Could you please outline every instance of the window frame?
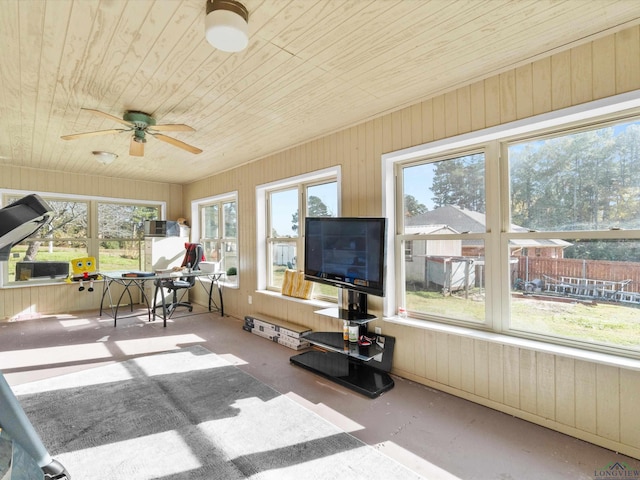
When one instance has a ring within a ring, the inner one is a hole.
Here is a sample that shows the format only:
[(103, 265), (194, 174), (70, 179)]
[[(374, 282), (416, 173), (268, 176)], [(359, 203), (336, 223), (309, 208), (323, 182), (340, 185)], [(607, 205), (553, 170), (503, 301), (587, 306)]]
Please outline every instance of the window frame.
[[(395, 164), (397, 219), (395, 240), (396, 252), (405, 252), (406, 242), (437, 240), (481, 240), (484, 245), (485, 258), (491, 254), (489, 247), (490, 229), (489, 224), (491, 220), (487, 212), (486, 217), (485, 233), (442, 233), (435, 236), (420, 234), (405, 233), (404, 197), (403, 174), (404, 169), (426, 164), (430, 164), (458, 159), (467, 156), (481, 154), (484, 158), (485, 206), (489, 209), (489, 180), (488, 176), (490, 156), (495, 153), (495, 146), (490, 144), (469, 146), (469, 148), (452, 150), (442, 154), (429, 156), (413, 161), (399, 162)], [(491, 328), (490, 302), (485, 302), (485, 311), (484, 318), (477, 321), (465, 320), (409, 311), (405, 306), (406, 292), (406, 281), (396, 282), (396, 293), (398, 300), (397, 310), (402, 307), (414, 317), (426, 320), (433, 319), (452, 324), (468, 325), (477, 328)], [(406, 273), (404, 267), (407, 261), (405, 253), (396, 258), (397, 267), (396, 278), (406, 279)], [(487, 267), (485, 289), (489, 290), (491, 264), (485, 261)]]
[[(240, 231), (238, 192), (235, 191), (209, 197), (197, 199), (191, 202), (191, 218), (193, 219), (191, 229), (192, 238), (197, 238), (200, 243), (210, 241), (220, 245), (221, 248), (228, 244), (235, 244), (235, 265), (224, 265), (224, 256), (221, 261), (221, 265), (225, 271), (231, 266), (237, 267), (237, 275), (235, 281), (231, 281), (224, 276), (225, 286), (231, 288), (239, 288), (240, 280), (240, 245), (239, 243)], [(214, 238), (202, 237), (204, 230), (202, 223), (204, 208), (213, 205), (218, 205), (218, 236)], [(236, 215), (236, 237), (231, 237), (226, 235), (224, 204), (235, 203)]]
[[(640, 122), (640, 109), (629, 110), (584, 121), (571, 123), (559, 128), (543, 130), (529, 134), (499, 140), (500, 152), (500, 175), (505, 186), (501, 189), (501, 204), (503, 215), (501, 230), (502, 231), (501, 256), (508, 258), (511, 240), (562, 240), (571, 241), (577, 239), (584, 240), (619, 240), (640, 239), (640, 228), (635, 229), (617, 228), (605, 229), (557, 230), (549, 229), (531, 230), (527, 232), (519, 232), (511, 231), (511, 194), (508, 150), (511, 145), (534, 141), (563, 137), (613, 126), (629, 121)], [(512, 324), (510, 296), (502, 295), (502, 312), (510, 312), (502, 317), (501, 332), (510, 335), (576, 347), (584, 349), (640, 358), (640, 352), (636, 349), (627, 348), (609, 343), (600, 343), (584, 339), (547, 334), (520, 328)], [(511, 280), (511, 273), (508, 268), (502, 272), (503, 278)]]
[[(276, 244), (293, 244), (297, 252), (296, 257), (302, 258), (303, 244), (301, 249), (301, 244), (304, 237), (304, 224), (300, 220), (300, 212), (305, 210), (306, 201), (305, 197), (302, 193), (304, 190), (304, 183), (296, 183), (277, 188), (267, 190), (266, 195), (267, 247), (267, 262), (266, 266), (267, 278), (266, 288), (271, 291), (278, 292), (282, 289), (271, 283), (274, 275), (273, 262), (269, 260), (274, 257), (273, 249)], [(271, 216), (273, 204), (272, 197), (276, 194), (295, 190), (298, 208), (298, 231), (296, 236), (272, 236), (273, 229), (272, 214)]]
[[(98, 266), (100, 266), (99, 250), (101, 241), (116, 240), (124, 239), (100, 239), (98, 216), (98, 204), (107, 203), (129, 206), (143, 206), (158, 208), (160, 219), (164, 219), (166, 215), (166, 202), (162, 201), (144, 200), (110, 197), (102, 197), (72, 194), (66, 194), (55, 192), (39, 192), (10, 189), (0, 189), (0, 208), (8, 205), (7, 197), (22, 197), (34, 193), (38, 195), (45, 201), (63, 201), (82, 202), (87, 204), (87, 237), (73, 237), (68, 240), (74, 241), (85, 242), (87, 246), (87, 256), (96, 258)], [(0, 264), (0, 287), (22, 288), (45, 284), (55, 284), (64, 283), (65, 279), (39, 279), (26, 282), (11, 281), (8, 277), (8, 262), (3, 260)], [(136, 241), (143, 242), (145, 238), (140, 239), (126, 239), (126, 241)], [(40, 238), (36, 235), (32, 238)]]
[[(256, 231), (257, 237), (256, 248), (257, 290), (280, 294), (280, 289), (269, 285), (269, 280), (271, 273), (271, 252), (270, 245), (277, 241), (270, 234), (270, 193), (296, 188), (298, 189), (298, 223), (299, 233), (297, 237), (281, 237), (287, 241), (296, 242), (297, 248), (297, 263), (299, 271), (304, 263), (304, 220), (306, 216), (306, 195), (307, 187), (336, 181), (337, 187), (337, 211), (335, 215), (339, 216), (341, 211), (341, 167), (336, 166), (264, 184), (256, 187)], [(322, 300), (337, 301), (337, 299), (330, 299), (322, 297)]]
[(389, 251), (387, 269), (387, 284), (399, 286), (389, 290), (383, 304), (383, 315), (386, 320), (419, 327), (423, 320), (446, 324), (458, 323), (425, 315), (425, 319), (413, 319), (405, 320), (395, 314), (403, 298), (404, 278), (402, 270), (405, 254), (404, 247), (398, 236), (402, 233), (398, 217), (403, 194), (398, 167), (413, 162), (421, 163), (430, 158), (443, 158), (460, 149), (486, 148), (487, 240), (485, 244), (487, 263), (486, 277), (487, 291), (486, 326), (480, 326), (468, 323), (463, 324), (471, 329), (542, 341), (546, 343), (570, 346), (587, 351), (596, 351), (640, 358), (640, 353), (621, 347), (599, 344), (551, 335), (543, 335), (511, 329), (509, 323), (509, 296), (503, 292), (509, 291), (509, 243), (511, 239), (525, 238), (577, 238), (586, 234), (590, 238), (620, 238), (624, 232), (624, 238), (640, 238), (640, 230), (629, 231), (513, 232), (509, 232), (510, 204), (507, 146), (512, 143), (550, 135), (561, 135), (595, 127), (605, 127), (612, 122), (618, 123), (640, 115), (640, 91), (634, 91), (465, 134), (440, 140), (382, 155), (383, 204), (384, 212), (395, 229), (389, 240)]
[(88, 255), (96, 258), (100, 270), (105, 271), (110, 271), (103, 268), (104, 264), (100, 261), (99, 254), (101, 248), (99, 243), (106, 242), (128, 242), (133, 244), (137, 244), (138, 250), (138, 257), (139, 263), (137, 269), (144, 270), (144, 225), (142, 226), (141, 237), (137, 238), (132, 236), (122, 237), (109, 237), (103, 236), (99, 228), (100, 222), (100, 205), (114, 205), (127, 207), (136, 206), (157, 209), (159, 217), (161, 214), (161, 210), (160, 206), (146, 203), (125, 203), (111, 200), (107, 201), (99, 198), (90, 204), (90, 211), (95, 212), (92, 217), (95, 220), (91, 222), (95, 226), (96, 238), (95, 247), (98, 253), (97, 255)]

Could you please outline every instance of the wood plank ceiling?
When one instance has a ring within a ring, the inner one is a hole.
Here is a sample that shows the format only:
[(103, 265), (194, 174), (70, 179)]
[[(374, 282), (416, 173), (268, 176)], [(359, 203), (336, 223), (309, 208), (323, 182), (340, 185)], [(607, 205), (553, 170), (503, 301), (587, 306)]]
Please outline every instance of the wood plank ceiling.
[[(185, 183), (219, 172), (357, 123), (543, 56), (640, 23), (640, 1), (628, 0), (244, 0), (249, 13), (250, 44), (244, 52), (231, 54), (215, 50), (204, 39), (205, 0), (1, 0), (0, 11), (0, 165), (11, 165), (125, 178)], [(144, 157), (129, 157), (129, 132), (67, 141), (59, 139), (61, 135), (123, 126), (80, 108), (97, 109), (120, 118), (127, 109), (151, 113), (158, 123), (183, 123), (194, 127), (196, 132), (168, 132), (173, 137), (204, 150), (197, 156), (151, 137), (146, 145)], [(90, 154), (94, 149), (114, 152), (120, 157), (109, 166), (100, 165)]]

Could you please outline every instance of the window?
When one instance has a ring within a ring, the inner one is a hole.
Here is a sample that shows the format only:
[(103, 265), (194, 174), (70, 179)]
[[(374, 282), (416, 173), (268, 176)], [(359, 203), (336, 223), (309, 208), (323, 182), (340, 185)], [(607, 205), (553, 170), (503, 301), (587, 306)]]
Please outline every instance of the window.
[(413, 262), (413, 241), (409, 240), (404, 241), (405, 258), (405, 262)]
[[(637, 318), (640, 301), (640, 175), (637, 166), (640, 150), (640, 120), (636, 119), (510, 143), (505, 146), (508, 160), (510, 224), (508, 237), (510, 245), (510, 281), (513, 291), (510, 297), (510, 329), (540, 335), (550, 335), (568, 339), (630, 348), (640, 350), (640, 323)], [(525, 255), (524, 247), (534, 254)]]
[[(484, 237), (486, 232), (485, 209), (485, 181), (484, 154), (480, 152), (470, 152), (436, 160), (399, 166), (403, 192), (402, 225), (398, 239), (404, 246), (405, 253), (402, 274), (404, 278), (404, 288), (400, 296), (407, 312), (418, 316), (426, 314), (454, 320), (485, 322)], [(471, 233), (478, 235), (469, 239)]]
[(269, 197), (269, 218), (270, 231), (269, 248), (271, 261), (268, 270), (269, 274), (268, 287), (276, 289), (281, 289), (284, 276), (284, 269), (297, 269), (297, 259), (299, 250), (298, 245), (300, 226), (298, 222), (298, 213), (299, 209), (298, 200), (298, 187), (292, 189), (270, 192)]
[[(239, 269), (238, 251), (237, 212), (237, 203), (235, 194), (228, 196), (224, 196), (197, 202), (200, 233), (201, 231), (200, 241), (203, 245), (207, 261), (220, 262), (220, 270), (227, 271), (231, 268)], [(227, 276), (227, 282), (237, 283), (237, 277)]]
[[(31, 237), (12, 247), (7, 264), (3, 269), (2, 284), (30, 281), (58, 281), (65, 276), (52, 267), (45, 271), (45, 276), (33, 277), (31, 270), (24, 268), (25, 262), (58, 262), (68, 264), (72, 258), (91, 256), (96, 258), (99, 270), (103, 271), (141, 268), (142, 262), (140, 255), (142, 248), (143, 223), (145, 219), (160, 219), (161, 204), (136, 204), (132, 202), (113, 201), (107, 203), (84, 197), (76, 196), (69, 198), (59, 195), (39, 194), (55, 211), (51, 222)], [(6, 192), (2, 196), (2, 205), (8, 205), (29, 193)]]
[(131, 205), (115, 203), (101, 203), (97, 204), (98, 217), (99, 257), (99, 268), (103, 271), (108, 271), (132, 269), (142, 269), (143, 263), (143, 250), (144, 224), (145, 220), (154, 220), (159, 218), (159, 206)]
[(396, 226), (392, 258), (388, 258), (388, 281), (397, 286), (386, 298), (384, 315), (394, 315), (399, 307), (405, 307), (414, 321), (426, 320), (449, 323), (587, 349), (640, 357), (640, 340), (640, 176), (636, 165), (640, 156), (640, 98), (631, 105), (621, 96), (481, 131), (386, 155), (384, 160), (385, 210)]
[[(62, 199), (46, 198), (47, 202), (55, 212), (50, 223), (40, 229), (32, 236), (13, 246), (10, 253), (8, 263), (8, 275), (5, 281), (26, 281), (39, 276), (29, 268), (23, 268), (29, 262), (40, 262), (44, 261), (69, 263), (72, 258), (88, 256), (89, 204), (85, 201), (66, 201)], [(3, 198), (3, 205), (8, 205), (22, 198), (24, 195), (7, 194)], [(41, 279), (64, 277), (64, 273), (60, 274), (60, 270), (51, 269), (49, 277), (45, 276)], [(48, 272), (41, 272), (44, 276)]]
[[(337, 182), (331, 181), (322, 183), (307, 184), (303, 183), (289, 189), (272, 191), (268, 193), (270, 236), (268, 242), (270, 255), (268, 288), (281, 290), (285, 269), (303, 270), (303, 263), (299, 263), (304, 251), (304, 218), (309, 217), (337, 216)], [(337, 290), (329, 286), (319, 285), (314, 286), (316, 297), (329, 297), (336, 298)], [(299, 215), (300, 211), (305, 212), (304, 216)]]
[[(258, 214), (257, 223), (257, 230), (264, 240), (258, 244), (258, 288), (280, 292), (284, 276), (284, 272), (287, 268), (302, 271), (304, 263), (304, 225), (306, 217), (317, 216), (339, 216), (338, 169), (332, 168), (319, 172), (315, 172), (257, 188), (257, 209), (266, 213), (264, 217)], [(314, 298), (323, 298), (334, 301), (337, 299), (337, 288), (316, 284), (314, 288)]]

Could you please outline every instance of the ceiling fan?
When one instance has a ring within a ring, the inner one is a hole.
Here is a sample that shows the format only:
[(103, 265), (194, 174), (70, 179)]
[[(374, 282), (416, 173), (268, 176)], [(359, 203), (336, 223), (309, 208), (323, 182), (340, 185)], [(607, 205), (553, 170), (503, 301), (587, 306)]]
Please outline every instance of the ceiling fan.
[(62, 139), (67, 140), (103, 135), (126, 132), (133, 132), (131, 137), (129, 153), (132, 156), (144, 156), (144, 145), (147, 141), (146, 136), (149, 134), (157, 139), (175, 146), (195, 154), (200, 154), (202, 150), (174, 138), (158, 133), (165, 131), (195, 131), (192, 127), (182, 124), (172, 124), (156, 125), (156, 120), (148, 114), (140, 111), (126, 111), (122, 119), (101, 111), (93, 109), (83, 108), (82, 109), (104, 117), (126, 126), (128, 128), (120, 128), (73, 134), (61, 136)]

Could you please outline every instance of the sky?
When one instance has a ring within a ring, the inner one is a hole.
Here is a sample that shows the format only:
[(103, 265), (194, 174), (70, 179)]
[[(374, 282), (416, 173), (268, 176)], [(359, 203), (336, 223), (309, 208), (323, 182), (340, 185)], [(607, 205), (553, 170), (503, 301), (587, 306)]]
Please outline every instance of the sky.
[[(271, 208), (273, 225), (277, 232), (280, 236), (297, 235), (292, 229), (292, 217), (298, 207), (298, 188), (277, 192), (271, 194), (271, 200), (272, 204)], [(328, 184), (314, 185), (308, 188), (308, 195), (320, 197), (327, 207), (334, 215), (338, 214), (336, 187), (337, 183), (333, 182)]]
[[(432, 198), (432, 187), (436, 163), (417, 165), (403, 169), (404, 194), (413, 196), (420, 203), (424, 204), (430, 211), (435, 207)], [(272, 211), (274, 225), (278, 233), (283, 236), (296, 234), (291, 228), (292, 215), (296, 211), (298, 203), (297, 196), (297, 189), (294, 189), (275, 193), (272, 197), (273, 204)], [(314, 195), (320, 197), (333, 214), (338, 214), (336, 187), (335, 183), (328, 184), (316, 185), (309, 187), (308, 195)], [(619, 134), (630, 125), (638, 125), (640, 122), (632, 122), (616, 125), (615, 134)], [(513, 145), (512, 149), (523, 148), (523, 145)]]
[(430, 211), (434, 208), (431, 189), (433, 182), (434, 173), (436, 163), (432, 164), (425, 164), (413, 167), (405, 168), (403, 177), (404, 189), (405, 195), (412, 195), (418, 202), (427, 206)]

